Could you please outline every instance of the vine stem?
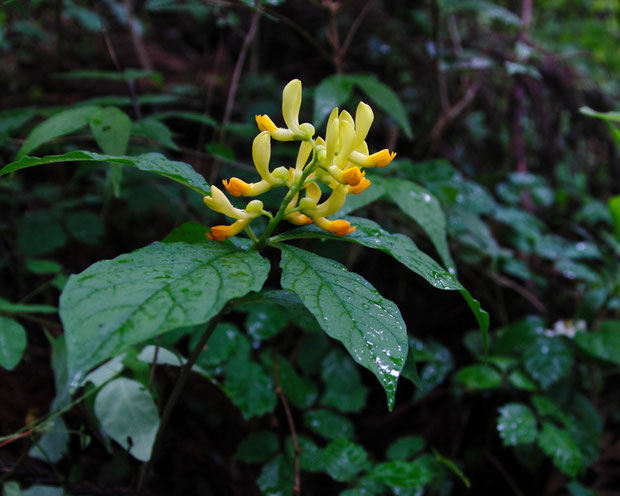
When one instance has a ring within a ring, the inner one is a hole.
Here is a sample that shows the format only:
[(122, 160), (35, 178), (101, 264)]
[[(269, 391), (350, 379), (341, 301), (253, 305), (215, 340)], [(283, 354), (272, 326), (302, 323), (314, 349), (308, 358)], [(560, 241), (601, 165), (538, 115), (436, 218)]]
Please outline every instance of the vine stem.
[(211, 319), (202, 335), (182, 369), (162, 413), (161, 419), (153, 445), (151, 457), (148, 461), (143, 464), (136, 489), (139, 494), (141, 492), (147, 479), (155, 455), (158, 447), (161, 442), (165, 428), (167, 424), (185, 385), (189, 377), (193, 367), (215, 329), (226, 309), (225, 306), (218, 314)]
[(293, 445), (294, 457), (294, 474), (295, 484), (293, 488), (294, 495), (301, 496), (300, 468), (299, 465), (299, 455), (301, 451), (298, 444), (295, 426), (290, 408), (287, 400), (283, 392), (281, 382), (279, 370), (278, 356), (274, 353), (273, 360), (273, 368), (276, 391), (283, 405), (289, 426)]

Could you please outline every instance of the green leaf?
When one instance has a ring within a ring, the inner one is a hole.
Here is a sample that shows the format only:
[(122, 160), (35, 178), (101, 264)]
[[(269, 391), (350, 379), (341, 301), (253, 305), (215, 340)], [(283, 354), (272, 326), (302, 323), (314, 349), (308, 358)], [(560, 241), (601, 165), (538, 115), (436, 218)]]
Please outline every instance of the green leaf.
[(224, 389), (233, 402), (241, 411), (245, 419), (271, 412), (275, 407), (277, 400), (274, 383), (272, 377), (266, 373), (260, 365), (250, 360), (246, 353), (238, 353), (225, 365), (226, 380), (224, 384)]
[(353, 87), (353, 83), (347, 76), (339, 75), (332, 75), (322, 80), (316, 88), (314, 92), (314, 103), (313, 122), (315, 127), (319, 127), (327, 116), (329, 115), (334, 108), (343, 105), (348, 99), (351, 93)]
[(28, 456), (39, 459), (49, 463), (55, 464), (62, 459), (68, 450), (69, 436), (69, 432), (64, 421), (61, 416), (56, 416), (46, 423), (45, 428), (46, 430), (36, 444), (28, 451)]
[(109, 380), (120, 374), (124, 367), (123, 362), (126, 354), (122, 354), (116, 356), (92, 371), (83, 379), (83, 384), (90, 382), (96, 387), (100, 387)]
[(366, 95), (370, 100), (389, 115), (394, 118), (409, 139), (413, 139), (413, 133), (403, 105), (398, 96), (393, 90), (378, 80), (375, 76), (366, 74), (358, 74), (356, 75), (350, 74), (345, 77), (358, 86)]
[(486, 389), (491, 389), (499, 386), (502, 381), (502, 376), (495, 368), (485, 365), (474, 364), (461, 369), (456, 373), (455, 377), (468, 388), (481, 390)]
[(159, 420), (157, 408), (148, 391), (139, 383), (124, 377), (120, 377), (106, 384), (99, 392), (95, 400), (94, 411), (105, 432), (133, 456), (142, 461), (150, 460), (153, 445), (159, 426)]
[(521, 18), (509, 10), (494, 3), (482, 0), (440, 0), (439, 5), (449, 14), (462, 10), (469, 10), (477, 12), (492, 19), (494, 19), (516, 27), (521, 27)]
[(578, 447), (570, 435), (565, 431), (550, 423), (545, 422), (542, 427), (542, 431), (539, 436), (538, 441), (539, 446), (547, 455), (551, 457), (555, 465), (563, 472), (570, 477), (576, 477), (581, 469), (582, 461)]
[(142, 137), (153, 140), (162, 145), (178, 152), (179, 148), (174, 142), (172, 138), (173, 134), (169, 127), (158, 120), (150, 117), (134, 123), (132, 129), (132, 135)]
[(411, 487), (422, 487), (430, 483), (435, 478), (435, 473), (428, 457), (424, 456), (412, 461), (405, 461), (399, 460), (381, 463), (374, 467), (368, 476), (372, 479), (392, 487), (410, 488)]
[(374, 202), (382, 197), (385, 193), (385, 188), (381, 182), (374, 177), (370, 175), (366, 178), (372, 181), (372, 186), (357, 194), (351, 194), (347, 195), (345, 204), (338, 212), (338, 216), (344, 216), (365, 206)]
[(386, 458), (391, 461), (404, 460), (411, 458), (425, 448), (425, 442), (423, 438), (419, 436), (405, 436), (398, 439), (389, 446), (386, 452)]
[(131, 133), (132, 123), (128, 115), (120, 109), (113, 107), (106, 107), (96, 112), (90, 119), (90, 127), (94, 137), (98, 145), (105, 154), (112, 155), (125, 155), (127, 147)]
[(321, 458), (326, 472), (334, 479), (341, 482), (347, 482), (352, 480), (362, 471), (367, 470), (370, 466), (365, 449), (345, 439), (341, 438), (330, 443), (321, 453)]
[(514, 387), (526, 391), (536, 391), (538, 388), (537, 384), (532, 381), (525, 373), (518, 369), (513, 371), (509, 374), (508, 379), (509, 383)]
[(280, 356), (278, 362), (280, 380), (283, 391), (287, 398), (299, 409), (307, 409), (314, 403), (318, 396), (317, 385), (312, 381), (299, 375), (290, 363)]
[(98, 245), (104, 232), (104, 225), (101, 216), (95, 214), (91, 212), (83, 211), (72, 212), (66, 215), (66, 226), (69, 233), (73, 238), (82, 243), (90, 245)]
[(30, 313), (53, 314), (57, 313), (58, 309), (56, 307), (48, 305), (25, 304), (17, 303), (12, 303), (4, 299), (0, 298), (0, 313)]
[(148, 70), (127, 68), (120, 72), (116, 71), (94, 70), (75, 70), (57, 74), (54, 76), (65, 79), (89, 79), (115, 81), (125, 81), (141, 79), (148, 79), (157, 84), (161, 85), (162, 81), (162, 77), (160, 73)]
[(27, 213), (19, 222), (18, 241), (18, 245), (22, 252), (28, 256), (38, 256), (48, 253), (64, 246), (67, 241), (67, 237), (57, 217), (51, 211), (41, 210)]
[(620, 240), (620, 194), (609, 199), (608, 204), (609, 211), (613, 221), (615, 228), (616, 237)]
[(245, 327), (248, 333), (254, 340), (259, 341), (268, 339), (274, 336), (284, 329), (289, 322), (289, 313), (281, 307), (275, 304), (269, 303), (263, 303), (261, 304), (253, 304), (245, 320)]
[(404, 365), (408, 347), (406, 326), (397, 307), (390, 301), (382, 297), (374, 287), (359, 275), (348, 271), (343, 265), (301, 249), (282, 245), (277, 245), (282, 251), (281, 269), (283, 269), (281, 282), (283, 287), (296, 292), (327, 334), (343, 343), (355, 361), (366, 367), (374, 373), (386, 390), (389, 409), (393, 407), (397, 380)]
[(267, 464), (263, 466), (260, 474), (257, 480), (257, 484), (263, 496), (291, 496), (293, 493), (293, 488), (295, 483), (294, 476), (294, 469), (292, 461), (280, 454)]
[(65, 496), (67, 493), (60, 487), (44, 485), (33, 485), (28, 488), (21, 491), (20, 496)]
[[(217, 366), (229, 360), (235, 352), (249, 348), (249, 344), (246, 337), (242, 335), (232, 323), (226, 322), (222, 322), (217, 325), (213, 333), (207, 342), (206, 349), (200, 355), (198, 361), (199, 365), (206, 368)], [(197, 333), (190, 343), (190, 349), (194, 347), (199, 338)]]
[(0, 137), (13, 131), (18, 129), (35, 116), (38, 112), (38, 110), (34, 108), (18, 108), (14, 109), (8, 109), (0, 112)]
[(536, 418), (531, 410), (526, 405), (519, 403), (511, 403), (503, 406), (499, 410), (500, 414), (497, 423), (497, 428), (505, 446), (516, 446), (520, 444), (524, 444), (533, 443), (537, 437), (537, 429)]
[(575, 335), (574, 342), (583, 350), (587, 353), (599, 359), (620, 365), (620, 355), (617, 350), (620, 350), (620, 320), (608, 320), (600, 323), (598, 330), (589, 332), (579, 332)]
[(80, 274), (71, 276), (60, 298), (60, 313), (65, 329), (70, 377), (73, 384), (78, 384), (82, 376), (88, 369), (109, 357), (120, 353), (133, 344), (146, 340), (173, 329), (206, 323), (221, 310), (229, 300), (260, 289), (268, 274), (270, 264), (257, 253), (239, 250), (228, 244), (206, 241), (202, 244), (172, 243), (156, 243), (117, 258), (96, 263)]
[(582, 106), (579, 110), (582, 114), (593, 117), (598, 118), (610, 122), (616, 122), (620, 123), (620, 112), (616, 111), (604, 112), (598, 112), (586, 106)]
[(572, 350), (562, 339), (556, 338), (549, 338), (542, 336), (532, 342), (525, 350), (523, 355), (525, 371), (545, 389), (566, 375), (571, 369), (573, 362), (573, 355)]
[(561, 407), (545, 396), (535, 395), (532, 398), (532, 402), (539, 416), (544, 417), (548, 417), (559, 421), (565, 425), (569, 425), (572, 421), (572, 420), (569, 414), (565, 412), (565, 409)]
[(327, 439), (336, 439), (341, 438), (348, 439), (352, 439), (354, 434), (354, 427), (352, 423), (347, 417), (328, 410), (313, 410), (305, 414), (304, 419), (306, 426), (319, 435)]
[(151, 115), (150, 117), (154, 119), (166, 120), (167, 119), (182, 119), (200, 123), (216, 128), (219, 127), (219, 123), (213, 118), (208, 115), (200, 113), (193, 112), (169, 111), (165, 112)]
[(278, 452), (279, 445), (278, 438), (275, 433), (268, 431), (254, 431), (238, 445), (234, 458), (246, 463), (256, 463), (263, 462), (269, 459)]
[(21, 496), (22, 494), (20, 487), (18, 482), (12, 481), (6, 481), (2, 486), (3, 491), (2, 496)]
[(203, 177), (192, 169), (191, 165), (181, 162), (171, 161), (159, 153), (148, 153), (134, 157), (105, 155), (86, 151), (75, 151), (61, 155), (47, 156), (42, 158), (32, 157), (25, 157), (20, 160), (7, 165), (0, 170), (0, 176), (29, 167), (46, 164), (79, 161), (84, 162), (104, 162), (135, 167), (140, 170), (158, 174), (173, 180), (193, 190), (202, 195), (210, 195), (210, 188)]
[(26, 269), (33, 273), (42, 275), (55, 274), (59, 273), (62, 269), (62, 265), (56, 262), (51, 260), (39, 259), (30, 259), (26, 260)]
[[(407, 361), (402, 373), (402, 375), (413, 382), (419, 389), (416, 393), (416, 399), (419, 399), (427, 393), (443, 382), (448, 373), (453, 369), (454, 363), (449, 349), (439, 343), (432, 341), (425, 343), (413, 337), (409, 337), (409, 349)], [(422, 366), (419, 375), (417, 372), (416, 363), (427, 362)]]
[(321, 401), (322, 405), (330, 406), (343, 412), (355, 412), (360, 410), (364, 407), (367, 391), (366, 387), (362, 384), (359, 371), (351, 359), (341, 351), (336, 349), (327, 355), (322, 363), (322, 369), (321, 376), (325, 384), (325, 391)]
[(20, 361), (27, 344), (27, 338), (25, 329), (19, 323), (12, 319), (0, 315), (0, 366), (8, 370), (15, 368)]
[(217, 142), (210, 142), (205, 145), (205, 151), (210, 154), (218, 158), (228, 161), (235, 161), (235, 156), (234, 151), (232, 148), (225, 144)]
[(28, 136), (22, 145), (15, 159), (19, 161), (29, 153), (33, 151), (41, 145), (55, 138), (63, 136), (74, 132), (86, 126), (94, 115), (100, 110), (98, 106), (83, 106), (59, 112), (35, 127)]
[(449, 250), (446, 233), (446, 221), (445, 216), (437, 199), (428, 192), (413, 182), (402, 179), (388, 179), (386, 183), (387, 197), (409, 217), (415, 221), (428, 235), (444, 264), (452, 274), (456, 274), (454, 263)]
[(566, 487), (570, 492), (570, 496), (599, 496), (597, 492), (585, 487), (578, 482), (573, 480), (566, 485)]

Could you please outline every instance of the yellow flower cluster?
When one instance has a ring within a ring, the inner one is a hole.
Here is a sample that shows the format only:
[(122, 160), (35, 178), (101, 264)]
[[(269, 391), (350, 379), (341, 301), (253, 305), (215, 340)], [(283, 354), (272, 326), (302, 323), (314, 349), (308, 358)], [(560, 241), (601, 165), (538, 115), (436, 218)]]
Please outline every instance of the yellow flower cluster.
[[(204, 201), (209, 208), (237, 220), (231, 225), (214, 226), (206, 236), (210, 239), (221, 241), (240, 232), (257, 216), (266, 215), (276, 222), (283, 218), (296, 225), (315, 223), (324, 230), (340, 235), (350, 234), (355, 229), (346, 220), (329, 220), (343, 205), (348, 193), (359, 194), (371, 184), (362, 168), (383, 167), (389, 164), (396, 154), (385, 149), (370, 155), (365, 140), (374, 118), (372, 110), (367, 104), (359, 102), (354, 119), (345, 109), (339, 113), (336, 107), (328, 118), (325, 138), (314, 137), (315, 129), (310, 123), (299, 123), (302, 91), (301, 81), (294, 79), (283, 89), (282, 112), (286, 128), (277, 127), (267, 114), (255, 116), (260, 132), (253, 142), (252, 151), (253, 161), (261, 180), (252, 184), (234, 177), (222, 182), (230, 195), (248, 197), (262, 194), (274, 187), (283, 186), (290, 190), (275, 218), (263, 209), (263, 203), (258, 200), (251, 200), (244, 210), (234, 207), (219, 188), (212, 186), (211, 196), (205, 196)], [(278, 167), (270, 171), (271, 139), (279, 141), (301, 141), (295, 167)], [(327, 198), (321, 203), (322, 191), (317, 183), (325, 184), (331, 191)], [(299, 198), (303, 189), (304, 197)]]

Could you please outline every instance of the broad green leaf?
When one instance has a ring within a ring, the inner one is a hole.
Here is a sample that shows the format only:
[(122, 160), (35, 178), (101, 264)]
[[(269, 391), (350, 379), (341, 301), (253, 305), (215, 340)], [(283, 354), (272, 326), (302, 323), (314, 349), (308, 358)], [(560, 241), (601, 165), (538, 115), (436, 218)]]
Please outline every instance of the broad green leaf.
[(398, 439), (389, 446), (386, 452), (386, 458), (391, 461), (402, 460), (406, 460), (412, 457), (421, 451), (425, 446), (425, 442), (423, 438), (419, 436), (405, 436)]
[(410, 238), (401, 234), (392, 234), (384, 230), (376, 223), (368, 219), (356, 217), (345, 218), (355, 227), (355, 231), (345, 236), (339, 236), (328, 233), (313, 225), (292, 230), (276, 237), (276, 241), (310, 238), (353, 242), (369, 248), (377, 249), (393, 257), (415, 273), (419, 275), (436, 288), (446, 290), (459, 290), (469, 306), (477, 321), (485, 339), (488, 328), (489, 320), (488, 313), (482, 309), (479, 304), (451, 273), (442, 267), (424, 252), (420, 250)]
[(566, 429), (576, 442), (580, 450), (584, 466), (588, 466), (596, 461), (599, 456), (600, 447), (603, 434), (603, 422), (597, 410), (591, 402), (583, 394), (575, 394), (570, 405), (571, 416), (571, 422), (565, 425)]
[(57, 313), (58, 309), (56, 307), (48, 305), (25, 304), (17, 303), (12, 303), (4, 299), (0, 298), (0, 313), (30, 313), (53, 314)]
[(109, 380), (120, 374), (124, 367), (123, 362), (126, 354), (122, 354), (116, 356), (92, 371), (83, 379), (83, 384), (90, 382), (96, 387), (100, 387)]
[(495, 368), (485, 365), (474, 364), (461, 369), (455, 375), (456, 379), (470, 389), (489, 389), (497, 387), (502, 383), (502, 376)]
[[(200, 355), (198, 361), (199, 365), (206, 368), (214, 367), (228, 361), (236, 351), (243, 351), (249, 348), (250, 344), (245, 336), (241, 334), (233, 324), (228, 322), (221, 322), (216, 327), (213, 333), (207, 343), (206, 348)], [(194, 348), (199, 338), (197, 333), (190, 342), (190, 349)]]
[[(415, 396), (417, 400), (443, 382), (448, 373), (453, 369), (454, 363), (449, 349), (439, 343), (432, 341), (425, 343), (413, 337), (409, 337), (409, 350), (406, 364), (403, 370), (402, 375), (413, 382), (418, 389)], [(421, 368), (418, 375), (415, 363), (426, 362)]]
[(620, 320), (610, 320), (601, 322), (598, 330), (586, 332), (579, 332), (575, 335), (574, 342), (583, 350), (589, 354), (599, 359), (620, 365), (620, 353), (617, 351), (620, 350)]
[(95, 214), (91, 212), (83, 211), (78, 211), (67, 214), (65, 220), (65, 224), (70, 235), (79, 242), (89, 245), (95, 245), (99, 244), (100, 240), (104, 233), (104, 225), (101, 216)]
[(409, 139), (413, 139), (413, 133), (403, 105), (398, 96), (393, 90), (378, 80), (375, 76), (366, 74), (358, 74), (356, 75), (350, 74), (345, 77), (358, 86), (366, 95), (370, 100), (389, 115), (394, 118)]
[(562, 339), (556, 338), (549, 338), (541, 336), (531, 343), (525, 350), (523, 356), (523, 362), (525, 371), (545, 389), (566, 375), (571, 369), (573, 362), (573, 353), (571, 348)]
[(132, 123), (128, 115), (118, 108), (112, 107), (102, 108), (92, 116), (90, 120), (90, 127), (94, 137), (98, 145), (105, 154), (112, 155), (125, 155), (131, 133)]
[(18, 223), (19, 227), (18, 236), (18, 245), (21, 251), (28, 256), (39, 256), (53, 251), (64, 246), (67, 241), (67, 237), (57, 216), (53, 212), (45, 210), (34, 211), (27, 213)]
[(505, 446), (515, 446), (521, 444), (533, 443), (536, 439), (538, 434), (537, 429), (536, 418), (531, 410), (526, 405), (519, 403), (511, 403), (503, 406), (499, 410), (500, 414), (497, 423), (497, 428)]
[(317, 385), (312, 381), (299, 375), (290, 363), (280, 356), (278, 362), (279, 373), (282, 389), (287, 398), (298, 408), (303, 410), (309, 408), (314, 403), (318, 396)]
[(236, 459), (246, 463), (256, 463), (263, 462), (269, 459), (278, 452), (279, 446), (278, 438), (275, 433), (268, 431), (254, 431), (239, 444), (234, 457)]
[(221, 310), (229, 300), (260, 289), (268, 274), (269, 263), (256, 252), (246, 252), (222, 243), (206, 241), (202, 244), (172, 243), (156, 243), (110, 260), (98, 262), (79, 274), (71, 276), (60, 298), (60, 313), (65, 329), (70, 377), (73, 384), (78, 384), (86, 371), (103, 360), (124, 351), (130, 346), (176, 328), (206, 323)]
[(348, 439), (352, 439), (354, 434), (354, 427), (352, 423), (347, 417), (331, 411), (322, 409), (324, 410), (313, 410), (306, 413), (304, 419), (306, 426), (319, 435), (327, 439), (336, 439), (341, 438)]
[(542, 318), (535, 316), (531, 316), (499, 329), (494, 333), (492, 343), (492, 350), (494, 354), (501, 355), (507, 355), (521, 352), (533, 341), (542, 334), (545, 328), (545, 323)]
[(0, 366), (8, 370), (15, 368), (20, 361), (27, 344), (27, 338), (25, 329), (16, 321), (0, 315)]
[(372, 186), (357, 194), (351, 194), (347, 195), (345, 204), (338, 212), (338, 216), (344, 216), (378, 200), (385, 194), (385, 188), (382, 183), (372, 176), (367, 176), (367, 179), (371, 180)]
[[(316, 445), (313, 441), (304, 436), (297, 434), (297, 444), (300, 452), (299, 455), (299, 460), (300, 468), (305, 471), (316, 472), (321, 472), (325, 471), (324, 462), (322, 455), (323, 450)], [(285, 446), (285, 455), (291, 460), (293, 460), (295, 451), (291, 435), (286, 439)]]
[(69, 432), (64, 421), (61, 416), (55, 416), (45, 426), (46, 430), (36, 444), (28, 451), (28, 456), (39, 459), (49, 463), (55, 464), (63, 458), (68, 449), (69, 437)]
[(322, 361), (322, 367), (321, 376), (325, 384), (325, 391), (321, 401), (322, 405), (330, 406), (343, 412), (353, 412), (360, 411), (365, 405), (365, 401), (367, 393), (367, 388), (362, 384), (360, 374), (358, 369), (350, 358), (340, 350), (336, 349), (331, 351), (327, 357)]
[(413, 182), (401, 179), (388, 179), (386, 185), (387, 197), (409, 217), (415, 221), (429, 236), (443, 263), (452, 274), (456, 274), (454, 263), (450, 254), (446, 233), (446, 223), (445, 216), (437, 199), (428, 192)]
[(21, 496), (22, 492), (20, 488), (19, 483), (14, 481), (8, 481), (3, 483), (2, 487), (3, 493), (2, 491), (2, 496)]
[(62, 265), (52, 260), (38, 259), (31, 258), (31, 259), (26, 260), (26, 266), (27, 270), (33, 273), (45, 275), (50, 274), (56, 274), (62, 271)]
[(610, 122), (616, 122), (620, 123), (620, 112), (616, 111), (604, 112), (598, 112), (586, 106), (582, 106), (579, 110), (582, 114), (601, 119)]
[(335, 107), (338, 107), (346, 103), (351, 93), (353, 87), (353, 83), (347, 76), (339, 75), (332, 75), (322, 80), (316, 88), (314, 92), (314, 100), (313, 123), (318, 128)]
[(150, 460), (153, 445), (159, 426), (159, 420), (157, 408), (148, 391), (139, 383), (124, 377), (120, 377), (106, 384), (99, 392), (95, 400), (94, 411), (105, 432), (133, 456), (142, 461)]
[(28, 488), (21, 491), (20, 496), (65, 496), (68, 494), (60, 487), (44, 485), (33, 485)]
[(200, 123), (216, 128), (219, 127), (219, 123), (213, 118), (210, 115), (194, 112), (168, 111), (151, 115), (150, 117), (154, 119), (164, 120), (169, 119), (182, 119)]
[(436, 475), (429, 458), (424, 456), (411, 461), (407, 461), (399, 460), (381, 463), (374, 467), (368, 476), (372, 479), (392, 487), (410, 488), (411, 487), (421, 487), (430, 483)]
[(269, 303), (263, 303), (261, 304), (253, 304), (245, 320), (245, 327), (248, 333), (254, 340), (259, 341), (271, 338), (277, 334), (285, 328), (289, 322), (289, 313), (281, 307), (275, 304)]
[(281, 282), (283, 287), (296, 292), (327, 334), (343, 343), (355, 361), (366, 367), (374, 373), (386, 390), (389, 409), (393, 406), (397, 380), (404, 365), (408, 347), (406, 326), (397, 307), (390, 301), (382, 297), (374, 287), (359, 275), (348, 271), (343, 265), (301, 249), (278, 244), (282, 252), (281, 268), (283, 269)]
[(536, 391), (538, 388), (537, 384), (530, 379), (525, 373), (518, 369), (511, 372), (508, 377), (508, 382), (513, 386), (518, 389), (529, 391)]
[(47, 156), (42, 158), (32, 157), (25, 157), (4, 167), (0, 171), (0, 176), (29, 167), (48, 164), (79, 161), (80, 162), (104, 162), (135, 167), (140, 170), (148, 172), (153, 172), (173, 180), (193, 190), (202, 195), (210, 195), (210, 188), (203, 177), (192, 169), (191, 165), (181, 162), (171, 161), (159, 153), (148, 153), (134, 157), (124, 156), (114, 156), (85, 151), (75, 151), (61, 155)]
[(260, 365), (252, 361), (246, 353), (237, 353), (224, 367), (226, 378), (223, 388), (235, 405), (239, 408), (246, 419), (271, 412), (275, 407), (277, 400), (274, 383), (271, 375), (268, 375)]
[(0, 138), (4, 135), (9, 133), (14, 130), (18, 129), (35, 116), (38, 112), (38, 110), (34, 108), (19, 108), (15, 109), (7, 109), (0, 112)]
[(169, 127), (158, 120), (150, 117), (134, 123), (131, 131), (133, 136), (138, 136), (150, 139), (164, 146), (178, 152), (179, 148), (172, 139), (173, 135)]
[(291, 496), (293, 493), (293, 488), (295, 483), (294, 476), (294, 468), (292, 460), (281, 454), (263, 466), (260, 474), (256, 482), (263, 496)]
[(94, 115), (99, 111), (99, 107), (93, 106), (83, 106), (59, 112), (35, 127), (28, 136), (22, 145), (16, 157), (18, 161), (22, 159), (29, 153), (33, 151), (41, 145), (55, 138), (63, 136), (74, 132), (86, 126)]
[(320, 454), (325, 470), (332, 478), (338, 481), (345, 482), (351, 481), (362, 471), (367, 470), (370, 466), (366, 452), (364, 448), (345, 439), (341, 438), (330, 443)]
[(578, 447), (572, 437), (566, 431), (561, 429), (550, 423), (546, 422), (542, 424), (542, 431), (538, 438), (538, 444), (545, 453), (552, 458), (555, 465), (563, 472), (570, 477), (576, 477), (581, 469), (582, 463), (582, 459)]
[(535, 395), (531, 398), (534, 406), (537, 412), (540, 417), (548, 417), (560, 422), (566, 426), (572, 422), (571, 416), (566, 412), (564, 408), (558, 405), (547, 397), (539, 395)]

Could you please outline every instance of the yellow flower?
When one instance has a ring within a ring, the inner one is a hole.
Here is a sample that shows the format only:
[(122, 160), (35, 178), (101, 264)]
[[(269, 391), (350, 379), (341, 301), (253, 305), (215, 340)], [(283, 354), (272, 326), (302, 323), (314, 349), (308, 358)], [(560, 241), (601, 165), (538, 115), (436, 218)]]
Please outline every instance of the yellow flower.
[(294, 79), (287, 84), (283, 90), (282, 105), (282, 115), (288, 128), (278, 128), (268, 115), (256, 115), (255, 117), (258, 127), (261, 132), (266, 131), (275, 139), (280, 141), (301, 140), (308, 140), (314, 135), (315, 131), (313, 126), (309, 123), (299, 123), (299, 112), (301, 107), (302, 91), (302, 85), (300, 80)]
[(211, 209), (215, 211), (237, 220), (231, 226), (221, 225), (215, 226), (211, 228), (211, 232), (206, 234), (207, 238), (222, 241), (226, 238), (237, 234), (242, 230), (255, 218), (263, 214), (263, 203), (259, 200), (253, 200), (246, 206), (245, 210), (239, 209), (233, 206), (220, 189), (215, 186), (211, 186), (211, 196), (205, 196), (203, 199), (204, 203)]
[(354, 231), (356, 227), (352, 227), (349, 222), (342, 220), (329, 220), (328, 217), (336, 213), (343, 205), (346, 199), (347, 192), (344, 185), (337, 185), (333, 190), (329, 198), (317, 206), (321, 193), (320, 189), (316, 183), (310, 183), (306, 189), (306, 197), (300, 201), (300, 209), (302, 213), (306, 215), (321, 228), (338, 235), (345, 235)]

